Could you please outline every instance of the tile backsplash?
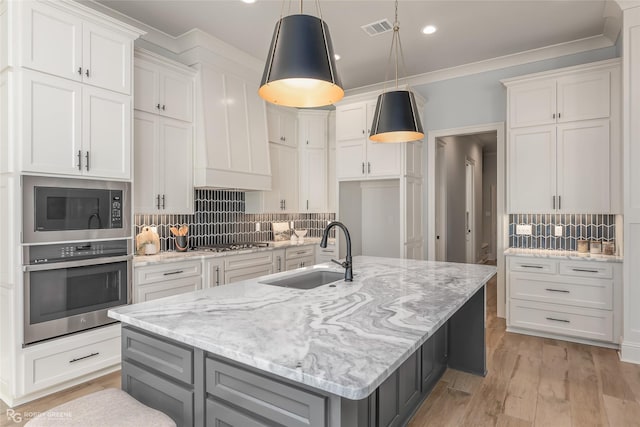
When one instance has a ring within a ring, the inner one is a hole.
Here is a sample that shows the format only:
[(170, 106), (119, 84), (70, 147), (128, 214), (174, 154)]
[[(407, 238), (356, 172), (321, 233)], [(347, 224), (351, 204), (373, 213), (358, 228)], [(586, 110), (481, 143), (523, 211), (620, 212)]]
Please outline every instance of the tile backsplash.
[[(536, 248), (540, 249), (577, 250), (577, 240), (591, 240), (609, 242), (616, 242), (616, 215), (600, 214), (509, 214), (509, 247), (516, 248)], [(532, 225), (532, 235), (516, 235), (516, 226), (520, 224)], [(562, 226), (562, 236), (557, 238), (554, 234), (556, 226)]]
[[(185, 224), (189, 226), (190, 243), (191, 247), (234, 242), (251, 242), (272, 240), (271, 222), (282, 221), (294, 221), (295, 228), (308, 230), (307, 237), (320, 237), (328, 221), (335, 220), (335, 213), (297, 213), (245, 214), (245, 193), (240, 191), (197, 189), (194, 195), (195, 214), (185, 215), (151, 214), (135, 214), (135, 233), (138, 234), (142, 226), (157, 226), (162, 251), (175, 249), (174, 242), (169, 229), (172, 226), (179, 226)], [(256, 231), (256, 223), (260, 223), (261, 232)]]

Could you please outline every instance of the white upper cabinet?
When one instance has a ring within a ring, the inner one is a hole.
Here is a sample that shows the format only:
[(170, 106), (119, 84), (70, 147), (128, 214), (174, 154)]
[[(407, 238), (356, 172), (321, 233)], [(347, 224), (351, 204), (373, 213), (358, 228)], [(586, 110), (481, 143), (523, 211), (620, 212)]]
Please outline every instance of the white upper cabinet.
[(299, 182), (300, 190), (299, 196), (300, 212), (327, 212), (327, 206), (327, 141), (328, 111), (301, 111), (298, 115), (299, 144), (300, 176)]
[(622, 213), (620, 129), (620, 69), (618, 60), (610, 60), (503, 81), (508, 89), (509, 126), (508, 139), (508, 165), (509, 213)]
[(299, 148), (327, 149), (327, 122), (328, 112), (314, 112), (302, 111), (298, 114), (299, 144)]
[(336, 137), (337, 141), (336, 162), (336, 172), (338, 179), (373, 179), (399, 177), (401, 173), (401, 166), (402, 144), (376, 143), (369, 140), (369, 134), (375, 108), (375, 101), (371, 101), (339, 106), (336, 110)]
[(267, 123), (269, 142), (280, 144), (288, 145), (292, 147), (297, 147), (297, 141), (296, 137), (297, 133), (297, 113), (295, 109), (267, 105)]
[(22, 170), (27, 172), (50, 173), (69, 175), (83, 175), (95, 177), (125, 179), (130, 178), (131, 141), (131, 100), (128, 96), (35, 72), (26, 71), (22, 73), (24, 107), (23, 114), (24, 136)]
[(127, 94), (131, 94), (131, 68), (133, 39), (132, 35), (109, 27), (86, 22), (81, 17), (50, 4), (32, 1), (24, 3), (24, 24), (21, 65), (25, 67), (107, 89)]
[(298, 184), (298, 150), (294, 148), (279, 144), (270, 143), (269, 147), (271, 163), (272, 177), (272, 188), (268, 191), (258, 191), (246, 192), (245, 197), (245, 213), (277, 213), (298, 212), (298, 193), (299, 189)]
[(134, 65), (134, 109), (144, 111), (189, 122), (193, 122), (193, 104), (194, 78), (195, 72), (188, 67), (166, 61), (156, 55), (136, 50)]
[(608, 117), (610, 113), (610, 71), (606, 70), (582, 73), (543, 80), (537, 80), (515, 85), (509, 89), (509, 124), (510, 128), (534, 126)]

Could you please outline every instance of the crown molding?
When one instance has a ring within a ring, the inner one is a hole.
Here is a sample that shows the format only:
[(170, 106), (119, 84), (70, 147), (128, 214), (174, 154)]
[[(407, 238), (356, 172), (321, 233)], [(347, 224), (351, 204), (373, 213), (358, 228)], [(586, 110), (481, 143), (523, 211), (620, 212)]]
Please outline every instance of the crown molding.
[(614, 0), (615, 2), (620, 8), (623, 11), (627, 9), (638, 7), (640, 7), (640, 1), (638, 0)]

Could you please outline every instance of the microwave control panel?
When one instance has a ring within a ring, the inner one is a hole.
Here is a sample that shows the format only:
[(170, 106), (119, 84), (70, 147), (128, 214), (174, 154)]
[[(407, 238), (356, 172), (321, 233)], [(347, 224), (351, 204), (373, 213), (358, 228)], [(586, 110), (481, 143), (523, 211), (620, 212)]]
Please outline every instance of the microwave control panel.
[(122, 228), (122, 191), (111, 191), (111, 215), (110, 228)]

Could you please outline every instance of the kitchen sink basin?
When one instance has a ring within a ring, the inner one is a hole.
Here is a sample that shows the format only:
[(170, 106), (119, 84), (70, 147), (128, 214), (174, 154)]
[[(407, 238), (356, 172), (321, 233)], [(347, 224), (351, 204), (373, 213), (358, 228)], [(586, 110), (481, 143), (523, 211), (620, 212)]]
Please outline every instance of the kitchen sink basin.
[(330, 283), (339, 281), (344, 279), (344, 273), (324, 270), (314, 270), (290, 276), (262, 281), (260, 283), (271, 285), (304, 290), (312, 289)]

